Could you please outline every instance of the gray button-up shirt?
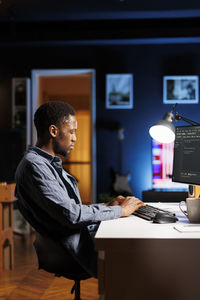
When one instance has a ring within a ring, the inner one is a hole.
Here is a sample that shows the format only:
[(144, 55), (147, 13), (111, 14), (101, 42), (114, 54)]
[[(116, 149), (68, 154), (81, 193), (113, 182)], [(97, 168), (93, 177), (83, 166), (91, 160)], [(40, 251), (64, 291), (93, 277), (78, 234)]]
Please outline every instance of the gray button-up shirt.
[(35, 229), (42, 234), (48, 235), (58, 241), (76, 257), (82, 265), (91, 275), (96, 276), (95, 266), (96, 254), (94, 250), (93, 245), (88, 229), (93, 224), (99, 224), (100, 221), (113, 219), (121, 216), (122, 211), (120, 206), (105, 206), (101, 204), (82, 205), (77, 185), (76, 179), (73, 177), (62, 168), (62, 161), (59, 157), (53, 156), (37, 147), (30, 147), (17, 168), (16, 175), (16, 195), (18, 199), (19, 208), (22, 214)]

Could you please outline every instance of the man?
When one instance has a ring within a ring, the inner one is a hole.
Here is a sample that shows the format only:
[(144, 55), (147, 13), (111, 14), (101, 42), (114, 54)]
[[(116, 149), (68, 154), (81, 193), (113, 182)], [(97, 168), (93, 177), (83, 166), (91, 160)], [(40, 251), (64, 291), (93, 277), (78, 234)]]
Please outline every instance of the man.
[(109, 203), (105, 204), (100, 204), (82, 205), (75, 178), (73, 177), (62, 168), (62, 161), (57, 155), (61, 155), (66, 157), (73, 148), (76, 141), (77, 122), (74, 109), (65, 102), (51, 101), (40, 106), (35, 113), (34, 118), (34, 122), (37, 132), (37, 141), (35, 147), (30, 147), (18, 167), (16, 173), (16, 194), (20, 211), (25, 218), (39, 233), (47, 235), (58, 242), (74, 256), (88, 273), (92, 276), (97, 277), (97, 256), (95, 251), (92, 237), (95, 229), (101, 221), (127, 216), (145, 204), (135, 197), (125, 197), (119, 196)]

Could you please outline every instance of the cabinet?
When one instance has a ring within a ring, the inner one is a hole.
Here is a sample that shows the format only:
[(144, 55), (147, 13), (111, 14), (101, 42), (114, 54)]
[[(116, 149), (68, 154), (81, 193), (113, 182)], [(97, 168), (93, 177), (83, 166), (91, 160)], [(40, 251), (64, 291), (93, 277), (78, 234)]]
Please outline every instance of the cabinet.
[[(196, 300), (200, 299), (200, 291), (199, 278), (200, 262), (199, 258), (200, 248), (200, 232), (189, 232), (181, 233), (174, 229), (174, 223), (170, 224), (155, 224), (132, 215), (127, 218), (120, 218), (101, 222), (95, 237), (95, 247), (99, 253), (98, 262), (99, 260), (98, 275), (100, 300), (133, 300), (187, 300), (189, 299)], [(158, 204), (152, 203), (162, 209), (169, 209), (178, 215), (180, 225), (188, 224), (188, 220), (180, 211), (178, 203), (166, 203)]]
[(1, 184), (0, 187), (0, 273), (4, 270), (8, 270), (13, 268), (14, 266), (14, 252), (13, 231), (13, 203), (16, 199), (14, 195), (15, 184)]

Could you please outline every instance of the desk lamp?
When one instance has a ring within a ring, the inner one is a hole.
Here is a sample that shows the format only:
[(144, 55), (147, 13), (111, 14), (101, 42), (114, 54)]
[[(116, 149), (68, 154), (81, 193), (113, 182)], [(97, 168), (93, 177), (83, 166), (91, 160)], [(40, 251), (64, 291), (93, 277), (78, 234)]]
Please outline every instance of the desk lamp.
[(158, 121), (150, 127), (149, 132), (150, 136), (155, 140), (161, 143), (170, 143), (174, 141), (175, 139), (175, 128), (173, 124), (172, 123), (177, 121), (182, 120), (186, 122), (191, 125), (200, 125), (200, 123), (198, 123), (183, 116), (181, 116), (178, 112), (174, 113), (177, 103), (175, 105), (174, 104), (171, 112), (166, 112), (162, 120)]

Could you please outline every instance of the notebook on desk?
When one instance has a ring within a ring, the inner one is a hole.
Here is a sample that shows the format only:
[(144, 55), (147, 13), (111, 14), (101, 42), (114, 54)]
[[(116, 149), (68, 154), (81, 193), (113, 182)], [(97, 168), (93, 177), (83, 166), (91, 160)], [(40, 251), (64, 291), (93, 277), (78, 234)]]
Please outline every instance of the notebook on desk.
[(200, 224), (180, 224), (175, 226), (174, 225), (174, 230), (175, 228), (178, 232), (183, 233), (188, 233), (192, 232), (190, 233), (200, 232)]

